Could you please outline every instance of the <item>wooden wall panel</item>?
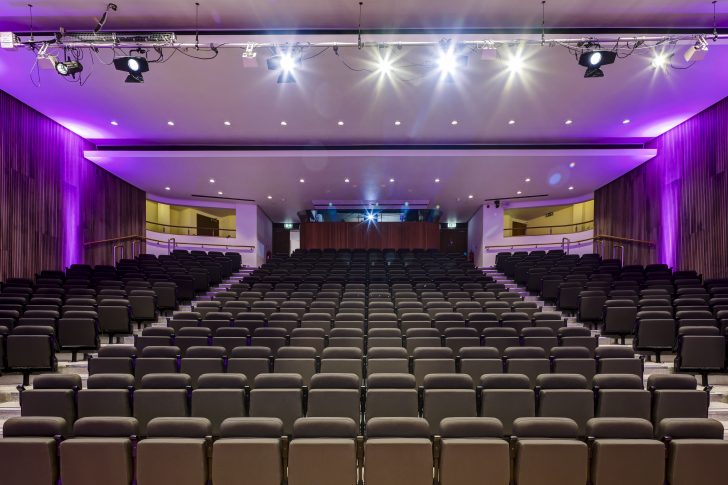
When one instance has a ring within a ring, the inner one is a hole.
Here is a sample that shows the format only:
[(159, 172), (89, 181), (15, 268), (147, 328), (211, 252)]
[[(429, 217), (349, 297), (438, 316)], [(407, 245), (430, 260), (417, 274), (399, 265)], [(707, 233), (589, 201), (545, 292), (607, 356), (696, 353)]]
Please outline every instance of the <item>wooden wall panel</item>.
[(647, 144), (648, 148), (658, 149), (656, 157), (595, 192), (595, 233), (638, 239), (655, 241), (656, 245), (653, 249), (642, 245), (627, 245), (627, 262), (640, 263), (664, 262), (677, 269), (694, 269), (708, 277), (728, 277), (728, 97)]
[(372, 224), (362, 223), (332, 222), (308, 223), (301, 224), (301, 249), (324, 249), (328, 248), (341, 249), (383, 249), (387, 248), (400, 249), (439, 249), (440, 243), (440, 231), (439, 224), (419, 222), (388, 222)]
[(84, 254), (84, 241), (95, 240), (144, 233), (145, 193), (124, 182), (83, 158), (83, 150), (91, 146), (87, 141), (0, 90), (0, 281), (9, 277), (30, 277), (42, 269), (61, 269), (69, 264), (87, 261), (91, 264), (111, 263), (111, 248), (96, 247)]

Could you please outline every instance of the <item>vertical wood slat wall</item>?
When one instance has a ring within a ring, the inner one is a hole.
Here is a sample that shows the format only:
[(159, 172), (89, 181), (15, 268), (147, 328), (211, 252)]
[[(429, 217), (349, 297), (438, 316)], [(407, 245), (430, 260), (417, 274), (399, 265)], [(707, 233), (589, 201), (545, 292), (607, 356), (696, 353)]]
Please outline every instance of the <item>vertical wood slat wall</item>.
[(595, 192), (595, 233), (655, 241), (656, 248), (628, 245), (626, 263), (644, 264), (663, 261), (678, 269), (694, 269), (708, 278), (728, 277), (728, 97), (650, 142), (646, 147), (657, 149), (657, 156), (634, 170), (601, 188)]
[(323, 222), (319, 223), (301, 223), (301, 249), (383, 249), (387, 248), (398, 249), (440, 249), (440, 228), (438, 223), (413, 222), (353, 223), (349, 222)]
[(103, 245), (84, 251), (83, 242), (144, 233), (145, 193), (107, 172), (83, 157), (83, 150), (91, 146), (85, 140), (4, 92), (0, 91), (0, 281), (10, 277), (31, 277), (41, 269), (61, 269), (70, 263), (112, 264), (111, 245)]

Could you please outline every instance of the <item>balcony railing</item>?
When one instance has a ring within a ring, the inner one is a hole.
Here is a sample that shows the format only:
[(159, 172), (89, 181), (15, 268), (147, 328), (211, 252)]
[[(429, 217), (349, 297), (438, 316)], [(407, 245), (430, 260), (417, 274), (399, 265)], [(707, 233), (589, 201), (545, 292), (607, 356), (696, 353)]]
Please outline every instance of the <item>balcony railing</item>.
[(594, 220), (563, 225), (541, 226), (531, 226), (504, 228), (504, 237), (531, 236), (556, 235), (576, 233), (594, 229)]
[(150, 221), (146, 221), (146, 229), (150, 231), (174, 235), (204, 236), (209, 237), (236, 238), (236, 229), (231, 229), (211, 228), (191, 226), (183, 226), (164, 224)]

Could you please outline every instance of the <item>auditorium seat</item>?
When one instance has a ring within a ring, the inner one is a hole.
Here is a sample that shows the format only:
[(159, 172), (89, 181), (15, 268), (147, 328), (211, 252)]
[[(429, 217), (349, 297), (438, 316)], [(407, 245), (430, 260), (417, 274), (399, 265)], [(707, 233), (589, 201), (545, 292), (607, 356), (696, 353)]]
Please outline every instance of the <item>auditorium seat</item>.
[(310, 484), (331, 485), (337, 485), (347, 483), (356, 483), (358, 479), (357, 426), (350, 418), (301, 418), (294, 423), (292, 439), (289, 446), (288, 481), (289, 485), (306, 485)]
[(303, 388), (303, 378), (297, 374), (260, 374), (255, 377), (254, 386), (250, 393), (249, 415), (253, 417), (274, 417), (282, 420), (284, 434), (288, 435), (292, 433), (294, 421), (304, 415)]
[(657, 438), (665, 441), (667, 448), (667, 482), (671, 485), (711, 485), (724, 478), (724, 473), (720, 471), (728, 458), (728, 441), (723, 439), (725, 430), (720, 422), (712, 419), (670, 418), (662, 420), (657, 426), (655, 432)]
[(483, 339), (483, 346), (496, 348), (499, 352), (503, 356), (507, 348), (520, 346), (520, 342), (518, 332), (513, 328), (499, 328), (486, 328), (482, 331)]
[(635, 356), (634, 352), (631, 348), (618, 346), (599, 346), (595, 351), (595, 356), (597, 360), (597, 373), (618, 374), (633, 374), (642, 378), (644, 370), (644, 364), (642, 359)]
[(316, 374), (311, 378), (308, 395), (307, 417), (342, 417), (352, 419), (358, 426), (360, 421), (361, 395), (358, 376), (351, 374)]
[(150, 421), (147, 428), (147, 438), (138, 443), (136, 451), (136, 480), (138, 485), (156, 485), (162, 483), (173, 483), (177, 485), (204, 485), (208, 479), (208, 448), (211, 444), (210, 436), (212, 429), (210, 422), (203, 418), (170, 418), (160, 417)]
[(230, 357), (234, 348), (248, 345), (247, 344), (249, 333), (247, 329), (231, 327), (229, 328), (220, 328), (215, 331), (213, 336), (212, 343), (213, 346), (217, 346), (225, 348), (227, 357)]
[(89, 375), (104, 373), (133, 374), (133, 360), (136, 355), (136, 348), (131, 345), (108, 345), (100, 348), (97, 357), (89, 358), (88, 365)]
[(588, 349), (584, 347), (564, 347), (555, 347), (550, 350), (550, 355), (552, 372), (558, 374), (578, 374), (585, 377), (588, 385), (591, 385), (592, 380), (596, 372), (596, 361), (591, 355)]
[(148, 374), (142, 378), (140, 388), (134, 392), (134, 404), (133, 408), (134, 416), (139, 422), (139, 436), (147, 436), (147, 424), (153, 419), (159, 417), (189, 417), (188, 393), (191, 388), (191, 377), (185, 374)]
[(432, 483), (433, 477), (433, 461), (432, 444), (429, 438), (429, 430), (427, 421), (421, 418), (386, 418), (382, 417), (372, 419), (367, 422), (366, 431), (364, 474), (368, 485), (420, 485)]
[(0, 467), (3, 485), (56, 485), (59, 477), (58, 443), (67, 425), (61, 417), (11, 417), (3, 424), (3, 437), (0, 441)]
[(535, 396), (527, 376), (516, 374), (495, 374), (491, 375), (483, 375), (480, 380), (481, 396), (481, 405), (480, 416), (496, 418), (502, 423), (504, 435), (511, 435), (513, 422), (518, 418), (525, 417), (532, 417), (536, 416)]
[(606, 336), (612, 336), (621, 340), (621, 343), (624, 344), (626, 336), (634, 334), (638, 309), (635, 301), (627, 299), (608, 299), (604, 305), (604, 310), (602, 334)]
[[(320, 356), (325, 346), (325, 333), (323, 329), (313, 328), (296, 328), (290, 333), (289, 344), (292, 347), (307, 347), (314, 348), (316, 355)], [(332, 329), (333, 333), (336, 329)]]
[(191, 416), (209, 419), (212, 427), (211, 432), (212, 436), (216, 437), (220, 436), (220, 426), (225, 419), (243, 417), (247, 415), (245, 404), (246, 396), (247, 378), (244, 374), (222, 373), (207, 373), (200, 376), (197, 382), (197, 387), (191, 392)]
[(304, 386), (308, 386), (312, 376), (316, 373), (316, 350), (311, 347), (283, 347), (279, 350), (274, 362), (274, 373), (297, 374), (302, 377)]
[(492, 313), (480, 312), (474, 312), (469, 314), (467, 324), (467, 326), (476, 329), (479, 333), (483, 333), (484, 329), (489, 328), (493, 328), (498, 327), (498, 316)]
[(439, 475), (439, 484), (444, 485), (477, 485), (482, 483), (483, 477), (487, 477), (488, 483), (494, 485), (508, 485), (510, 480), (510, 468), (509, 445), (503, 438), (503, 425), (495, 418), (444, 418), (440, 425), (441, 442)]
[(253, 346), (247, 347), (236, 347), (229, 356), (227, 370), (227, 372), (232, 373), (242, 374), (246, 376), (251, 387), (255, 387), (255, 380), (258, 375), (271, 372), (271, 351), (269, 347)]
[(95, 374), (88, 377), (86, 389), (79, 389), (77, 393), (77, 406), (78, 418), (100, 417), (104, 416), (119, 417), (132, 417), (132, 394), (134, 387), (134, 376), (127, 374)]
[(100, 301), (97, 308), (99, 319), (99, 332), (109, 335), (109, 343), (111, 343), (114, 337), (121, 335), (133, 335), (132, 324), (131, 307), (129, 301), (125, 299), (112, 298), (110, 299), (104, 299)]
[(23, 384), (28, 386), (30, 373), (40, 371), (55, 371), (57, 367), (55, 333), (53, 327), (28, 325), (15, 327), (5, 339), (6, 345), (6, 355), (7, 369), (23, 372)]
[(190, 375), (193, 387), (197, 387), (197, 383), (200, 376), (207, 373), (223, 373), (225, 369), (225, 359), (226, 351), (224, 347), (202, 346), (192, 346), (187, 349), (180, 363), (180, 373)]
[(145, 348), (142, 352), (140, 357), (137, 357), (134, 362), (134, 372), (136, 385), (141, 384), (143, 377), (148, 374), (153, 374), (174, 373), (178, 372), (178, 366), (180, 355), (180, 349), (175, 346), (151, 346)]
[(480, 346), (480, 334), (474, 328), (460, 327), (455, 328), (447, 328), (444, 332), (444, 340), (445, 346), (450, 348), (456, 356), (458, 356), (462, 347)]
[(590, 352), (593, 356), (598, 344), (599, 336), (593, 336), (589, 329), (582, 327), (562, 327), (557, 330), (557, 334), (560, 346), (575, 346), (587, 348)]
[(422, 417), (428, 421), (431, 435), (438, 435), (440, 431), (440, 422), (446, 417), (475, 417), (477, 413), (476, 408), (476, 396), (472, 380), (468, 374), (444, 374), (430, 373), (423, 378), (423, 404)]
[(413, 350), (413, 372), (418, 386), (423, 385), (425, 376), (429, 374), (435, 374), (456, 373), (454, 354), (450, 348), (444, 347), (421, 347)]
[(633, 344), (634, 350), (640, 352), (655, 352), (657, 362), (661, 362), (661, 353), (670, 351), (675, 347), (676, 341), (676, 322), (672, 317), (671, 312), (650, 309), (649, 311), (643, 310), (637, 313), (637, 319)]
[(220, 438), (214, 442), (212, 449), (212, 480), (215, 485), (280, 485), (283, 480), (282, 446), (283, 424), (278, 418), (229, 418), (220, 425)]
[[(337, 327), (332, 329), (329, 335), (328, 345), (332, 347), (355, 347), (363, 352), (364, 348), (364, 331), (360, 328), (343, 328), (339, 327), (337, 322)], [(323, 351), (321, 348), (320, 356)]]
[(173, 345), (174, 339), (174, 329), (167, 327), (148, 327), (143, 329), (141, 335), (134, 335), (134, 344), (138, 355), (140, 355), (145, 347), (152, 346), (169, 346)]
[(59, 450), (61, 482), (68, 485), (96, 485), (103, 476), (103, 483), (111, 485), (129, 485), (134, 477), (132, 447), (138, 433), (138, 421), (130, 417), (86, 417), (78, 420), (74, 425), (74, 438), (60, 442)]
[(521, 344), (526, 347), (541, 347), (547, 355), (551, 352), (551, 349), (558, 346), (558, 341), (554, 332), (551, 328), (541, 327), (527, 327), (520, 330)]
[(537, 312), (532, 315), (533, 326), (538, 328), (543, 327), (551, 328), (555, 333), (558, 333), (560, 328), (565, 327), (564, 321), (560, 313), (542, 312)]
[(594, 395), (591, 389), (588, 389), (587, 379), (583, 376), (578, 374), (542, 374), (537, 377), (536, 388), (538, 406), (537, 417), (557, 417), (570, 418), (577, 424), (579, 437), (586, 437), (586, 425), (588, 420), (594, 417)]
[(367, 370), (367, 374), (384, 373), (409, 373), (409, 364), (408, 353), (404, 348), (398, 347), (376, 347), (369, 349), (366, 361)]
[(476, 386), (480, 383), (480, 378), (485, 374), (495, 374), (502, 373), (503, 369), (503, 363), (500, 357), (498, 350), (492, 347), (461, 347), (459, 363), (460, 367), (459, 372), (469, 375)]
[(517, 439), (514, 450), (515, 456), (514, 478), (517, 485), (585, 485), (588, 475), (588, 452), (587, 445), (578, 439), (578, 425), (568, 418), (519, 418), (513, 424), (513, 434)]
[(632, 418), (593, 418), (588, 421), (586, 430), (590, 440), (590, 477), (592, 485), (663, 485), (665, 481), (665, 445), (653, 437), (653, 426), (648, 420)]
[(94, 312), (87, 312), (74, 311), (66, 313), (64, 317), (59, 319), (57, 324), (58, 332), (58, 345), (61, 351), (72, 351), (72, 360), (75, 361), (77, 352), (82, 351), (92, 352), (98, 350), (100, 344), (99, 339), (98, 320)]
[(507, 347), (503, 353), (504, 361), (504, 372), (514, 374), (521, 374), (526, 375), (529, 379), (532, 388), (535, 386), (537, 376), (541, 374), (548, 374), (550, 371), (550, 363), (543, 348), (538, 347)]
[(597, 374), (592, 382), (596, 395), (596, 417), (613, 418), (636, 418), (650, 420), (651, 416), (651, 397), (650, 392), (644, 389), (641, 378), (632, 374)]
[(367, 382), (365, 416), (367, 421), (380, 417), (418, 417), (418, 393), (414, 376), (407, 373), (374, 373), (369, 375)]
[(76, 398), (76, 392), (83, 387), (80, 376), (73, 374), (43, 374), (35, 377), (33, 381), (33, 388), (28, 390), (21, 388), (20, 393), (21, 416), (26, 417), (50, 416), (62, 418), (65, 422), (61, 435), (67, 437), (72, 435), (73, 424), (77, 417)]
[(358, 348), (348, 347), (326, 347), (321, 356), (320, 373), (349, 373), (357, 375), (361, 379), (364, 377), (363, 372), (363, 354)]
[(677, 351), (674, 363), (676, 372), (694, 372), (701, 374), (704, 387), (708, 384), (708, 374), (724, 371), (726, 364), (726, 337), (720, 334), (719, 329), (714, 326), (689, 326), (678, 328)]
[(657, 428), (662, 420), (666, 418), (707, 418), (710, 398), (709, 391), (697, 390), (697, 382), (694, 376), (682, 374), (654, 374), (649, 376), (647, 383), (647, 388), (652, 394), (652, 422)]

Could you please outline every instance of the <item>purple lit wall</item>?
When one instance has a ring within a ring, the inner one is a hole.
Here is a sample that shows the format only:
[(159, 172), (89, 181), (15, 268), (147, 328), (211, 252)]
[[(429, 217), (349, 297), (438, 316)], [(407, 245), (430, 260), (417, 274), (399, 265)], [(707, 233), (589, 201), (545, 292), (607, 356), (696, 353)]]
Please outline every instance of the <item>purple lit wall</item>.
[(658, 156), (595, 192), (595, 233), (654, 241), (654, 249), (643, 245), (627, 245), (627, 262), (644, 264), (654, 262), (664, 262), (677, 269), (694, 269), (708, 277), (728, 277), (728, 97), (690, 119), (651, 141), (646, 147), (657, 149)]
[(85, 140), (0, 90), (0, 279), (11, 277), (31, 277), (41, 269), (62, 269), (71, 264), (85, 262), (97, 263), (110, 262), (110, 251), (105, 248), (85, 248), (84, 242), (134, 234), (142, 234), (144, 225), (144, 193), (103, 170), (83, 158), (83, 151), (91, 146)]

